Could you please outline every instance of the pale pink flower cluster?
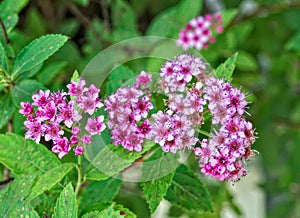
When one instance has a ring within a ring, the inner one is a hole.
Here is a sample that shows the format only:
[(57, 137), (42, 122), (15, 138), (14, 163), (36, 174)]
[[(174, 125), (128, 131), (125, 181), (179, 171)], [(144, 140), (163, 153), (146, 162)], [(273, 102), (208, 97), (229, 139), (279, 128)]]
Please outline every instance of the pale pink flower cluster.
[(223, 32), (223, 21), (221, 15), (218, 13), (214, 15), (209, 14), (205, 16), (200, 16), (196, 18), (193, 18), (185, 27), (185, 28), (180, 31), (179, 36), (177, 40), (177, 44), (186, 50), (190, 48), (195, 48), (198, 50), (204, 49), (208, 48), (209, 44), (215, 42), (215, 38), (212, 32), (221, 33)]
[[(202, 174), (209, 175), (220, 180), (231, 180), (236, 181), (246, 174), (245, 167), (245, 160), (254, 155), (251, 146), (255, 140), (253, 127), (251, 123), (243, 118), (247, 104), (244, 93), (242, 93), (240, 89), (233, 87), (230, 83), (207, 74), (206, 66), (202, 60), (188, 55), (181, 55), (171, 60), (166, 62), (162, 68), (160, 73), (161, 79), (160, 83), (163, 91), (169, 99), (166, 101), (167, 113), (160, 112), (152, 115), (154, 121), (151, 135), (154, 139), (162, 148), (166, 152), (170, 151), (175, 152), (184, 148), (188, 148), (193, 149), (196, 155), (200, 157), (199, 162)], [(199, 147), (195, 147), (197, 140), (194, 129), (198, 130), (204, 122), (203, 113), (211, 113), (211, 123), (216, 126), (211, 137), (202, 140)], [(177, 128), (174, 122), (179, 116), (181, 120), (181, 128)], [(186, 135), (189, 140), (184, 143), (181, 140), (181, 135)]]
[(222, 79), (217, 79), (213, 77), (206, 80), (206, 85), (204, 88), (204, 99), (208, 101), (208, 108), (212, 115), (212, 124), (218, 124), (218, 131), (215, 131), (212, 137), (209, 141), (205, 140), (201, 141), (201, 146), (195, 149), (195, 154), (201, 156), (200, 163), (201, 172), (207, 175), (209, 175), (220, 180), (229, 180), (236, 181), (246, 175), (245, 164), (245, 160), (248, 160), (253, 154), (251, 147), (255, 140), (253, 127), (250, 122), (245, 120), (242, 116), (245, 112), (247, 104), (244, 93), (242, 93), (240, 89), (233, 87), (230, 83), (226, 82)]
[[(49, 89), (44, 91), (38, 90), (32, 97), (33, 101), (32, 105), (28, 102), (21, 102), (21, 108), (18, 112), (28, 117), (24, 123), (25, 129), (26, 129), (25, 138), (35, 140), (38, 144), (43, 136), (45, 141), (52, 141), (52, 150), (54, 153), (58, 153), (58, 157), (61, 158), (69, 152), (72, 148), (76, 155), (81, 155), (84, 151), (83, 145), (90, 144), (92, 140), (91, 135), (100, 134), (105, 129), (104, 118), (105, 117), (101, 116), (94, 118), (89, 117), (85, 129), (89, 132), (85, 134), (81, 134), (81, 123), (79, 122), (82, 118), (82, 114), (85, 113), (92, 116), (97, 110), (103, 106), (98, 97), (100, 90), (93, 85), (90, 85), (88, 89), (85, 85), (86, 83), (81, 77), (78, 82), (74, 81), (67, 85), (69, 92), (59, 92), (51, 93)], [(67, 132), (70, 132), (69, 137), (67, 137)], [(69, 98), (75, 99), (70, 101)]]
[(150, 83), (151, 79), (151, 74), (146, 74), (143, 70), (138, 78), (137, 76), (137, 81), (134, 85), (134, 88), (129, 87), (119, 88), (116, 93), (109, 96), (107, 100), (105, 100), (105, 108), (108, 112), (109, 121), (107, 122), (108, 126), (111, 130), (111, 134), (112, 142), (116, 146), (121, 144), (124, 148), (130, 151), (134, 151), (138, 152), (142, 151), (142, 146), (145, 140), (145, 139), (149, 138), (148, 135), (151, 130), (151, 126), (148, 119), (149, 111), (154, 108), (150, 99), (150, 95), (145, 94), (141, 89), (142, 86), (146, 86)]

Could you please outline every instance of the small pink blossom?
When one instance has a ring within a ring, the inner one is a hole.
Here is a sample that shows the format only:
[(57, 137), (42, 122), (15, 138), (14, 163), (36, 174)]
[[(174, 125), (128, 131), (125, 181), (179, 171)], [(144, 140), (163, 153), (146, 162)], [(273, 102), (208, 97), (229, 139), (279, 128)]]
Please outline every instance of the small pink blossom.
[(96, 119), (90, 118), (88, 118), (87, 124), (85, 128), (88, 132), (91, 132), (89, 133), (93, 135), (97, 134), (100, 134), (106, 127), (107, 126), (103, 123), (104, 119), (104, 116), (102, 115), (95, 118)]
[(80, 156), (78, 155), (82, 155), (84, 151), (84, 148), (81, 146), (77, 146), (73, 149), (75, 154), (75, 155)]
[(33, 108), (31, 104), (27, 102), (23, 102), (19, 103), (21, 104), (21, 110), (20, 108), (19, 113), (27, 116), (33, 112)]

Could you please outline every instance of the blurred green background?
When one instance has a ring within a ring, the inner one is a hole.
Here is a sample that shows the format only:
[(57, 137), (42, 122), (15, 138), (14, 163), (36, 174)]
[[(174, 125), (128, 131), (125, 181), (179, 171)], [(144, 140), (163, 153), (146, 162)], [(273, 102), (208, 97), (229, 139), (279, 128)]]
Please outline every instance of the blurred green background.
[[(71, 37), (67, 44), (42, 66), (36, 78), (49, 88), (54, 89), (60, 89), (70, 78), (76, 68), (80, 73), (89, 61), (103, 49), (122, 40), (138, 36), (149, 35), (164, 36), (172, 38), (176, 38), (180, 29), (184, 27), (185, 23), (195, 16), (222, 11), (225, 17), (225, 32), (217, 37), (216, 43), (211, 45), (208, 49), (200, 52), (212, 66), (216, 67), (235, 52), (239, 52), (236, 70), (233, 77), (234, 84), (242, 87), (250, 93), (252, 101), (249, 111), (252, 115), (249, 119), (253, 122), (259, 137), (253, 148), (259, 152), (253, 164), (261, 170), (259, 186), (265, 195), (264, 202), (266, 217), (300, 217), (300, 1), (284, 0), (246, 0), (242, 1), (220, 0), (193, 1), (165, 0), (66, 0), (31, 0), (19, 14), (18, 26), (8, 34), (15, 50), (19, 51), (32, 40), (46, 33), (62, 33)], [(143, 211), (147, 204), (137, 196), (119, 196), (119, 202), (135, 202), (135, 210)], [(128, 63), (127, 67), (134, 71), (144, 69), (149, 70), (142, 60), (134, 63)], [(173, 216), (179, 216), (181, 212), (174, 209)], [(215, 201), (222, 198), (217, 194), (213, 195)], [(152, 69), (158, 66), (147, 66)]]

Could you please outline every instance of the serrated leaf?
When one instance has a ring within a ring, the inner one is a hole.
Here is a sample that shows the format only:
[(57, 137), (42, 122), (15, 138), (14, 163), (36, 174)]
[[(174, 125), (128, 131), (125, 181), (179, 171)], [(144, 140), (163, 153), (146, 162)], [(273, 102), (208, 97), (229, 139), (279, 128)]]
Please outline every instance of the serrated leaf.
[(101, 202), (105, 202), (112, 201), (118, 193), (122, 182), (120, 177), (120, 179), (110, 178), (110, 179), (102, 181), (98, 181), (92, 182), (85, 188), (82, 194), (80, 202), (80, 209), (84, 209), (89, 207), (90, 205)]
[(201, 10), (202, 6), (202, 0), (182, 0), (180, 3), (175, 6), (164, 11), (154, 18), (147, 31), (146, 35), (161, 36), (178, 38), (177, 37), (181, 29), (193, 18), (197, 16)]
[(114, 208), (112, 204), (111, 206), (100, 212), (99, 215), (96, 216), (99, 218), (109, 218), (107, 217), (116, 218), (122, 218), (125, 216), (120, 215), (120, 211), (118, 211), (114, 210)]
[(15, 110), (15, 108), (12, 101), (11, 93), (8, 92), (0, 96), (0, 115), (1, 113), (0, 120), (0, 129), (6, 124), (14, 112)]
[(132, 70), (127, 67), (121, 65), (115, 69), (109, 74), (107, 88), (107, 92), (105, 93), (110, 94), (116, 92), (118, 88), (122, 87), (123, 84), (128, 80), (134, 76), (134, 74)]
[(168, 189), (170, 186), (178, 163), (177, 159), (175, 155), (170, 153), (166, 154), (159, 148), (149, 159), (143, 163), (142, 168), (142, 179), (147, 182), (141, 183), (142, 188), (151, 213), (152, 214), (154, 213), (159, 204), (166, 194)]
[[(0, 40), (0, 69), (1, 67), (4, 71), (8, 72), (8, 64), (7, 57), (5, 53), (5, 50), (2, 43), (1, 42)], [(1, 68), (0, 70), (1, 72)]]
[(33, 199), (44, 192), (44, 191), (49, 190), (55, 185), (63, 179), (69, 172), (71, 170), (75, 167), (75, 164), (71, 163), (66, 163), (64, 164), (58, 165), (58, 166), (49, 170), (39, 177), (35, 184), (34, 185), (31, 191), (29, 198), (31, 200)]
[(91, 211), (93, 212), (89, 212), (83, 215), (81, 218), (98, 218), (100, 216), (100, 212), (98, 211)]
[(27, 79), (22, 81), (13, 88), (12, 93), (12, 99), (14, 103), (17, 107), (20, 107), (20, 102), (31, 102), (32, 100), (32, 96), (36, 91), (37, 90), (44, 90), (45, 88), (42, 83), (38, 82), (39, 81)]
[(202, 181), (185, 165), (181, 165), (176, 171), (171, 185), (167, 192), (167, 194), (165, 198), (173, 204), (189, 211), (201, 212), (208, 211), (212, 211), (212, 203), (210, 195), (206, 187)]
[(101, 172), (109, 176), (112, 176), (117, 174), (124, 169), (129, 166), (136, 160), (140, 158), (144, 153), (150, 149), (153, 145), (150, 141), (148, 144), (146, 143), (143, 148), (144, 149), (140, 152), (131, 152), (127, 150), (120, 146), (110, 145), (108, 145), (105, 147), (90, 161), (92, 166), (96, 168)]
[(4, 165), (14, 173), (18, 175), (23, 174), (37, 173), (40, 174), (44, 173), (53, 168), (59, 166), (59, 161), (56, 156), (43, 145), (41, 144), (37, 144), (31, 140), (27, 140), (22, 136), (17, 135), (12, 133), (7, 133), (6, 135), (0, 134), (0, 162)]
[(55, 77), (62, 73), (65, 73), (61, 70), (67, 66), (67, 62), (51, 62), (51, 63), (43, 67), (40, 72), (39, 72), (37, 76), (37, 80), (45, 85), (46, 85), (50, 84)]
[(220, 65), (218, 67), (215, 71), (216, 77), (218, 78), (222, 78), (226, 80), (230, 81), (234, 70), (236, 65), (236, 61), (237, 59), (238, 53), (235, 53), (223, 63)]
[(123, 207), (123, 205), (122, 205), (116, 204), (118, 205), (114, 205), (114, 210), (120, 211), (118, 212), (123, 215), (121, 216), (124, 218), (136, 218), (137, 216), (131, 211), (127, 208)]
[(11, 218), (19, 217), (38, 218), (40, 217), (36, 211), (33, 208), (30, 204), (29, 202), (25, 201), (19, 200), (16, 205), (12, 211), (10, 215)]
[(0, 217), (14, 217), (10, 215), (15, 209), (17, 206), (17, 204), (24, 202), (25, 197), (29, 195), (32, 185), (33, 184), (35, 179), (35, 175), (31, 174), (32, 175), (27, 175), (22, 177), (16, 178), (11, 185), (9, 185), (6, 189), (1, 191), (0, 196)]
[(64, 217), (69, 218), (76, 218), (77, 216), (77, 209), (75, 191), (74, 193), (73, 187), (71, 183), (69, 183), (63, 190), (57, 200), (56, 205), (54, 211), (53, 218), (60, 218)]
[(33, 41), (20, 52), (17, 56), (14, 62), (12, 70), (12, 79), (16, 78), (21, 74), (33, 68), (47, 59), (52, 55), (61, 47), (64, 45), (68, 38), (66, 36), (58, 34), (50, 34), (41, 37)]

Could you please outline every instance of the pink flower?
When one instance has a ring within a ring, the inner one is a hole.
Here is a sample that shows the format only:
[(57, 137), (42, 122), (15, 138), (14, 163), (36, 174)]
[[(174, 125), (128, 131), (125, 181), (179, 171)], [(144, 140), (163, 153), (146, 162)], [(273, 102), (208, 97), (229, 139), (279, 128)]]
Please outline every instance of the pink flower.
[(91, 136), (89, 135), (85, 135), (87, 134), (83, 135), (82, 139), (82, 143), (83, 143), (87, 145), (91, 144), (92, 140)]
[(45, 133), (45, 141), (55, 140), (61, 137), (64, 133), (64, 132), (58, 124), (53, 122), (54, 123), (45, 124), (43, 125), (43, 129)]
[(64, 138), (56, 139), (58, 140), (54, 141), (54, 146), (52, 148), (52, 152), (57, 153), (58, 153), (58, 156), (60, 159), (68, 153), (71, 149), (70, 144), (67, 138), (65, 136)]
[(75, 154), (75, 155), (80, 156), (78, 155), (82, 155), (84, 151), (84, 148), (81, 146), (77, 146), (73, 149)]
[(44, 90), (46, 91), (41, 90), (37, 90), (36, 94), (33, 95), (32, 98), (34, 102), (33, 101), (32, 105), (41, 107), (46, 105), (49, 102), (50, 90)]
[(85, 128), (88, 132), (91, 132), (89, 133), (93, 135), (97, 134), (100, 134), (106, 127), (104, 123), (103, 124), (104, 118), (104, 116), (102, 115), (95, 118), (96, 119), (90, 118), (88, 118), (87, 124)]
[(76, 82), (74, 81), (67, 85), (67, 87), (69, 91), (69, 93), (67, 94), (74, 96), (79, 96), (83, 95), (83, 92), (86, 91), (85, 84), (86, 84), (85, 80), (84, 80), (81, 78), (80, 77), (78, 82)]
[(184, 29), (181, 30), (178, 37), (177, 44), (186, 50), (190, 48), (195, 48), (198, 50), (200, 50), (208, 47), (209, 43), (211, 43), (215, 41), (213, 36), (213, 32), (220, 33), (224, 32), (223, 31), (223, 26), (222, 28), (223, 23), (221, 15), (219, 14), (211, 15), (209, 14), (205, 16), (206, 17), (201, 16), (194, 18), (186, 25)]
[(137, 82), (134, 85), (135, 88), (140, 88), (141, 85), (147, 86), (151, 81), (151, 79), (152, 75), (150, 74), (148, 74), (144, 71), (142, 71), (138, 77), (136, 79)]
[(79, 142), (78, 136), (76, 135), (72, 135), (70, 138), (70, 140), (71, 144), (75, 145), (76, 144)]
[(33, 108), (31, 104), (27, 102), (22, 102), (20, 103), (22, 108), (19, 110), (19, 113), (24, 115), (26, 116), (30, 115), (33, 111)]

